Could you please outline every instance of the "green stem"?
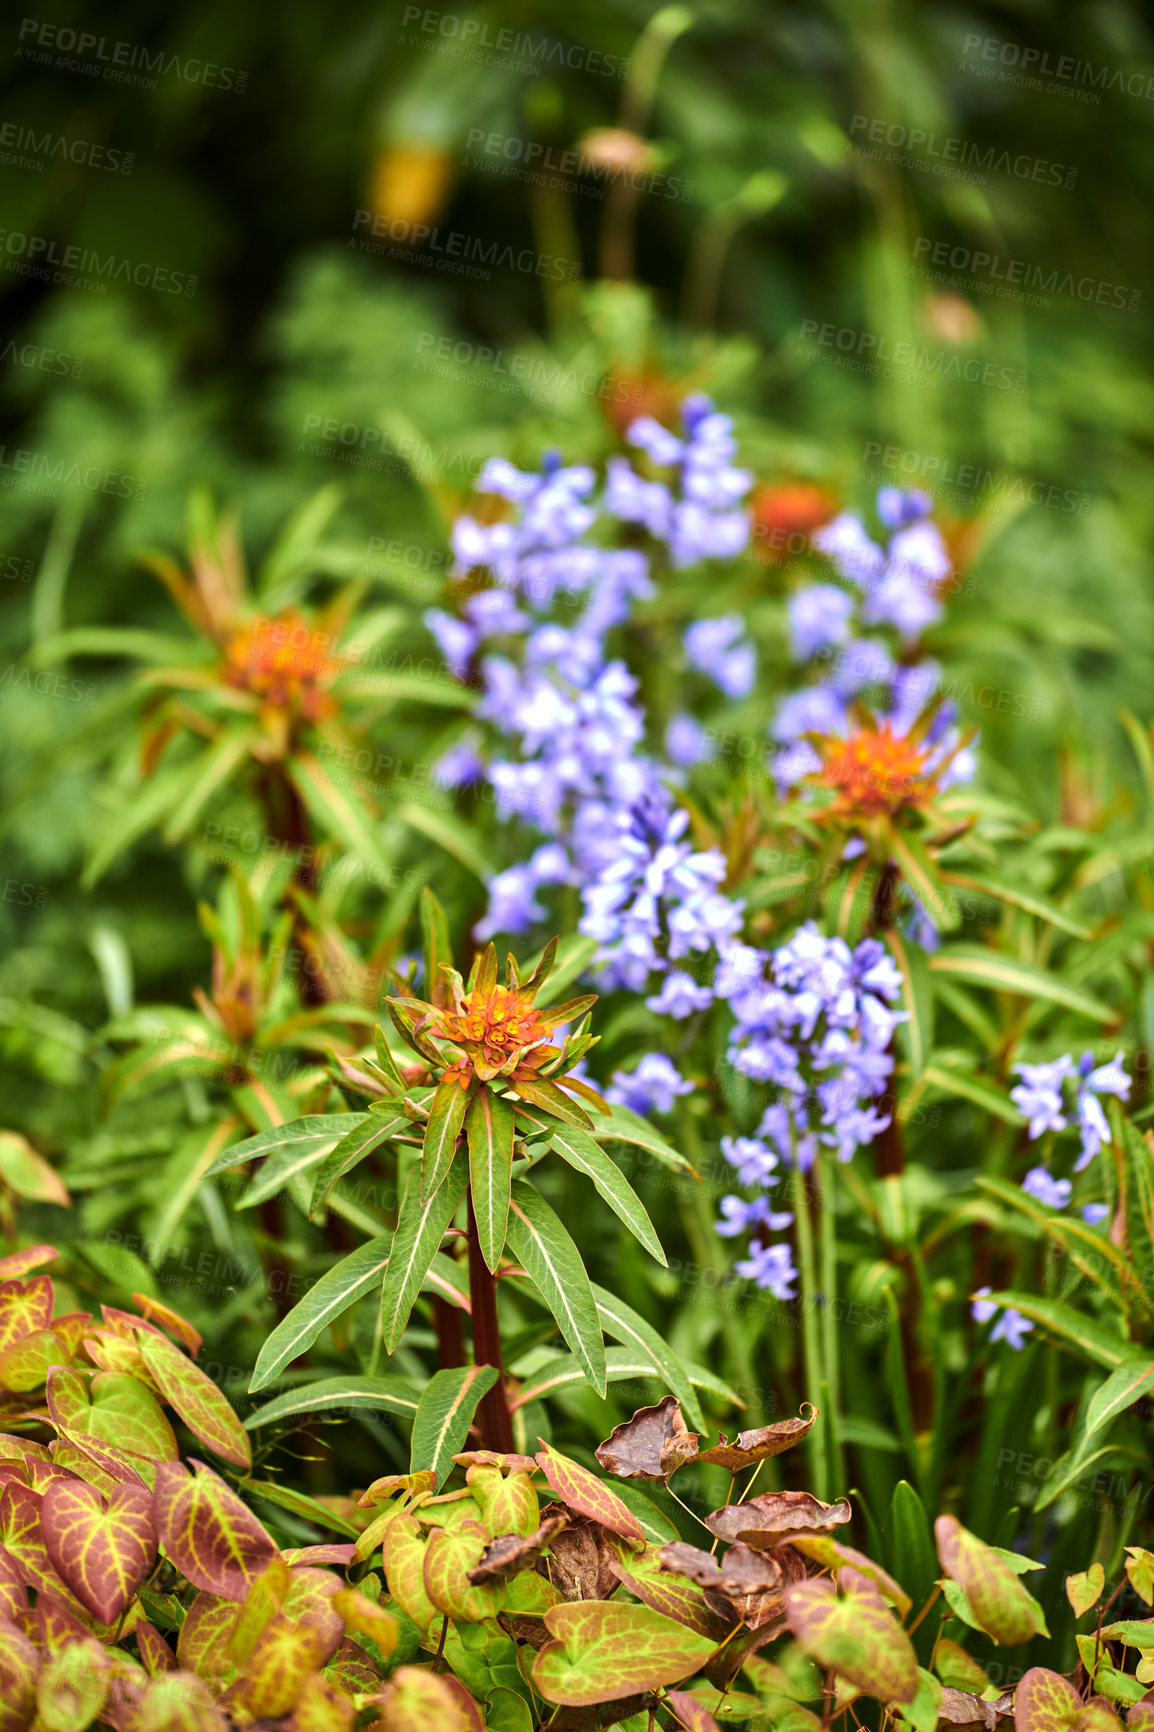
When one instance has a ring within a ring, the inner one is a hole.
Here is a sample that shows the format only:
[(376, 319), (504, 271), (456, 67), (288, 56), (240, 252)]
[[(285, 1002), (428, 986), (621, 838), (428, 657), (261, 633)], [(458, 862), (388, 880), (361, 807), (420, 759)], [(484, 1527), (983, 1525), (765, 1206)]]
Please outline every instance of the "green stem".
[(839, 1402), (839, 1349), (836, 1299), (837, 1295), (837, 1230), (834, 1196), (836, 1166), (832, 1156), (823, 1154), (818, 1169), (824, 1180), (818, 1199), (818, 1227), (822, 1308), (820, 1317), (825, 1380), (828, 1392), (828, 1409), (824, 1417), (830, 1435), (826, 1455), (832, 1463), (835, 1481), (841, 1484), (841, 1456), (838, 1420)]
[[(822, 1359), (820, 1322), (817, 1312), (819, 1290), (816, 1279), (813, 1230), (809, 1210), (806, 1177), (798, 1162), (795, 1137), (791, 1172), (792, 1194), (801, 1289), (800, 1294), (804, 1374), (803, 1398), (819, 1398), (824, 1376)], [(814, 1432), (806, 1440), (814, 1495), (824, 1500), (827, 1496), (825, 1455)]]

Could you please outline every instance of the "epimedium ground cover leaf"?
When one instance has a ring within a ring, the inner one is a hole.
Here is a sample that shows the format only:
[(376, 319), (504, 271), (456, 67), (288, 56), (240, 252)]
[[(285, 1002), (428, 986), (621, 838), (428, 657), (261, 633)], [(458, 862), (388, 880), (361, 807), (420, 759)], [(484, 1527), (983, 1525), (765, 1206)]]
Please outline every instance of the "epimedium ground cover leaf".
[(534, 1686), (548, 1701), (577, 1707), (632, 1697), (690, 1677), (707, 1661), (717, 1644), (709, 1637), (696, 1634), (647, 1606), (610, 1602), (561, 1605), (545, 1613), (544, 1622), (551, 1638), (535, 1657), (532, 1675)]
[(201, 1369), (165, 1337), (145, 1328), (135, 1331), (141, 1356), (164, 1398), (176, 1411), (201, 1442), (225, 1459), (247, 1468), (252, 1462), (251, 1446), (239, 1419), (224, 1394)]
[(163, 1463), (158, 1470), (153, 1513), (159, 1540), (167, 1556), (197, 1588), (230, 1600), (241, 1601), (268, 1562), (278, 1554), (278, 1547), (260, 1522), (220, 1477), (194, 1459), (192, 1475), (182, 1463)]
[(152, 1495), (144, 1489), (127, 1485), (115, 1487), (106, 1500), (82, 1481), (56, 1481), (47, 1487), (41, 1505), (44, 1537), (50, 1561), (87, 1608), (101, 1622), (110, 1623), (124, 1612), (155, 1561), (157, 1540), (152, 1518)]

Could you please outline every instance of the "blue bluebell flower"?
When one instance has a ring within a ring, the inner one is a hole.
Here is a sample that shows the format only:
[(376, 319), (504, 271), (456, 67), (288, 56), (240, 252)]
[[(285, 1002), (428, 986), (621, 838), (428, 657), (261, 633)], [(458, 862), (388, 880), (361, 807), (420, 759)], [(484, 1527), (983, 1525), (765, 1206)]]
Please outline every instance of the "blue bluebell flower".
[(664, 1054), (646, 1054), (631, 1073), (620, 1070), (613, 1071), (611, 1084), (605, 1091), (605, 1097), (610, 1103), (624, 1106), (641, 1115), (671, 1112), (677, 1097), (691, 1093), (693, 1085), (681, 1077), (670, 1059)]
[(983, 1324), (997, 1318), (989, 1337), (991, 1344), (1004, 1339), (1013, 1350), (1018, 1351), (1025, 1345), (1025, 1337), (1034, 1327), (1034, 1323), (1012, 1307), (1003, 1308), (999, 1316), (999, 1306), (987, 1297), (992, 1290), (987, 1286), (977, 1290), (972, 1302), (971, 1313), (975, 1321)]

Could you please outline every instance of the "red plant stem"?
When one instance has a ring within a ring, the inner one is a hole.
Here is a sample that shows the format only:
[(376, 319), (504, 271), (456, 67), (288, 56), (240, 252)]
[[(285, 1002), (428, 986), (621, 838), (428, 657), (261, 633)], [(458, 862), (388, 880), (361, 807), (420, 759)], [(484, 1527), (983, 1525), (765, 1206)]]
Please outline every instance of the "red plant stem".
[(433, 1312), (437, 1341), (439, 1369), (462, 1367), (467, 1363), (461, 1310), (442, 1297), (434, 1296)]
[(488, 1268), (482, 1255), (470, 1191), (468, 1201), (468, 1240), (474, 1362), (478, 1365), (492, 1365), (498, 1370), (498, 1381), (480, 1403), (477, 1412), (483, 1447), (502, 1453), (514, 1452), (512, 1420), (506, 1397), (496, 1304), (496, 1278)]

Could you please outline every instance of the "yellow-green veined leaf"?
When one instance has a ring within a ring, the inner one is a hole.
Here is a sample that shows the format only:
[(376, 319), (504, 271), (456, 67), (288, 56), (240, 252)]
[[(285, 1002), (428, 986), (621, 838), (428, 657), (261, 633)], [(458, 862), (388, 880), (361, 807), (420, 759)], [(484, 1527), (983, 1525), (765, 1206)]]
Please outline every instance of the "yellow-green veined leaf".
[(680, 1401), (692, 1425), (701, 1432), (706, 1430), (705, 1418), (685, 1367), (654, 1328), (622, 1300), (594, 1283), (592, 1291), (601, 1326), (605, 1333), (641, 1354), (652, 1366), (655, 1374)]
[(165, 1462), (158, 1467), (153, 1512), (160, 1541), (169, 1559), (193, 1585), (212, 1595), (241, 1602), (257, 1578), (280, 1550), (261, 1523), (217, 1474), (199, 1462), (194, 1462), (195, 1478), (181, 1462)]
[(604, 1152), (592, 1136), (576, 1127), (564, 1126), (552, 1134), (549, 1145), (572, 1167), (591, 1179), (597, 1191), (633, 1235), (662, 1266), (667, 1266), (667, 1260), (644, 1205), (614, 1162)]
[(1038, 893), (988, 874), (977, 876), (965, 872), (947, 871), (941, 874), (946, 883), (975, 891), (980, 895), (1015, 906), (1080, 939), (1091, 939), (1094, 930)]
[(361, 801), (337, 786), (325, 768), (312, 753), (299, 749), (285, 761), (289, 777), (313, 819), (367, 865), (379, 867), (387, 873), (395, 863), (387, 858), (378, 837), (374, 821)]
[(311, 1216), (323, 1205), (333, 1185), (380, 1144), (400, 1134), (408, 1134), (411, 1130), (411, 1122), (402, 1112), (386, 1115), (369, 1114), (350, 1130), (323, 1160), (322, 1165), (314, 1180), (309, 1212)]
[(717, 1646), (711, 1637), (700, 1635), (647, 1606), (609, 1600), (576, 1601), (549, 1609), (543, 1617), (551, 1638), (539, 1651), (532, 1667), (533, 1686), (547, 1701), (581, 1707), (637, 1695), (689, 1678), (702, 1668)]
[(41, 1504), (42, 1530), (48, 1555), (55, 1569), (95, 1618), (108, 1625), (123, 1614), (156, 1561), (157, 1547), (152, 1517), (152, 1493), (143, 1486), (128, 1484), (113, 1485), (106, 1499), (81, 1479), (54, 1480), (46, 1487)]
[(417, 1409), (417, 1399), (413, 1385), (407, 1379), (392, 1374), (371, 1376), (340, 1376), (327, 1378), (289, 1391), (275, 1398), (253, 1413), (244, 1421), (245, 1429), (250, 1430), (302, 1415), (316, 1415), (322, 1419), (341, 1419), (346, 1409), (355, 1408), (385, 1410), (412, 1421)]
[(382, 1338), (387, 1352), (391, 1354), (399, 1343), (425, 1277), (468, 1187), (468, 1173), (463, 1161), (453, 1168), (437, 1191), (421, 1198), (419, 1168), (415, 1166), (410, 1172), (400, 1210), (382, 1290), (381, 1310)]
[(0, 1131), (0, 1180), (19, 1196), (27, 1200), (50, 1203), (63, 1207), (72, 1205), (69, 1193), (53, 1167), (40, 1155), (23, 1135), (14, 1131)]
[(145, 1326), (134, 1331), (141, 1356), (163, 1399), (170, 1405), (199, 1440), (225, 1459), (247, 1468), (252, 1464), (251, 1446), (240, 1421), (224, 1394), (200, 1368), (164, 1336)]
[(508, 1228), (510, 1248), (528, 1274), (554, 1318), (568, 1346), (583, 1367), (590, 1383), (603, 1398), (606, 1391), (606, 1369), (602, 1333), (593, 1294), (579, 1251), (553, 1210), (527, 1182), (517, 1181), (513, 1183)]
[(431, 1098), (422, 1146), (422, 1157), (420, 1167), (420, 1182), (423, 1195), (429, 1195), (440, 1186), (448, 1172), (456, 1152), (470, 1100), (469, 1092), (454, 1078), (444, 1078), (438, 1085)]
[(388, 1265), (392, 1236), (385, 1234), (359, 1247), (325, 1273), (269, 1336), (260, 1351), (249, 1387), (253, 1392), (264, 1387), (276, 1377), (284, 1367), (305, 1352), (336, 1317), (382, 1281)]
[(487, 1267), (494, 1273), (497, 1269), (506, 1238), (514, 1138), (514, 1111), (512, 1102), (496, 1093), (495, 1089), (482, 1085), (469, 1103), (464, 1120), (469, 1155), (468, 1168), (472, 1203), (480, 1248)]
[(953, 1516), (943, 1515), (935, 1523), (935, 1536), (942, 1566), (950, 1578), (961, 1588), (980, 1627), (999, 1644), (1018, 1645), (1038, 1634), (1049, 1635), (1041, 1607), (1022, 1584), (1008, 1561), (962, 1526)]
[(929, 958), (930, 972), (946, 975), (993, 990), (1033, 999), (1043, 999), (1063, 1006), (1094, 1020), (1109, 1021), (1116, 1015), (1113, 1008), (1074, 987), (1050, 971), (982, 946), (959, 944), (949, 946)]
[(412, 1431), (410, 1472), (429, 1470), (436, 1474), (436, 1490), (440, 1489), (453, 1467), (453, 1456), (463, 1449), (474, 1414), (480, 1401), (496, 1384), (499, 1374), (495, 1367), (487, 1365), (443, 1369), (434, 1375), (420, 1399)]
[(886, 1704), (913, 1702), (918, 1686), (918, 1671), (915, 1653), (909, 1639), (877, 1591), (851, 1592), (840, 1598), (832, 1581), (816, 1580), (794, 1584), (785, 1592), (785, 1612), (793, 1635), (809, 1655), (853, 1684), (856, 1688)]
[(1132, 1345), (1121, 1336), (1113, 1334), (1101, 1323), (1085, 1316), (1071, 1306), (1025, 1293), (1003, 1291), (988, 1295), (991, 1301), (1001, 1307), (1015, 1308), (1024, 1316), (1041, 1325), (1060, 1342), (1073, 1348), (1088, 1358), (1114, 1371), (1132, 1354)]

